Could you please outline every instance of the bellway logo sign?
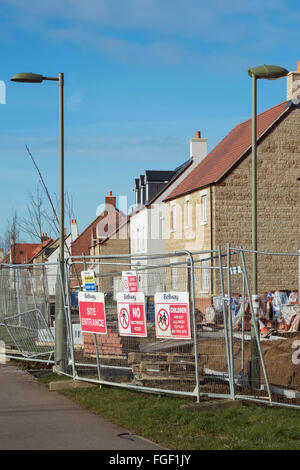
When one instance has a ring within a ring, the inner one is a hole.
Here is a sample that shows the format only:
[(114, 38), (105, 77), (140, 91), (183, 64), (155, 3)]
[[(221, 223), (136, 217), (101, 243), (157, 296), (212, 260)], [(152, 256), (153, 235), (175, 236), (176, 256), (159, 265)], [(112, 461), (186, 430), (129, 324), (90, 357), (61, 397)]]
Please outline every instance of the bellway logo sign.
[(6, 86), (4, 81), (0, 80), (0, 104), (6, 104)]

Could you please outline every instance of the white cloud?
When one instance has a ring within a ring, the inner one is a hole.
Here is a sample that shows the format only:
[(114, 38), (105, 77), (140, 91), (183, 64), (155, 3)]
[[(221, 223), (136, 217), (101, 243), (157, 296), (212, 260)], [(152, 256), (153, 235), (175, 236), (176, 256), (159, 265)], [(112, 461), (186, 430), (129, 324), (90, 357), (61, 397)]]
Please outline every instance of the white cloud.
[(262, 5), (261, 0), (218, 0), (105, 0), (63, 0), (26, 0), (0, 0), (1, 3), (17, 7), (20, 12), (24, 11), (41, 21), (42, 17), (46, 23), (48, 20), (59, 19), (71, 22), (73, 26), (92, 26), (108, 28), (114, 31), (137, 31), (149, 34), (158, 34), (164, 37), (168, 36), (200, 38), (205, 41), (215, 43), (226, 43), (233, 42), (253, 31), (247, 20), (263, 18), (271, 26), (274, 22), (274, 14), (279, 22), (284, 17), (288, 20), (292, 19), (295, 15), (297, 8), (287, 0), (265, 0)]
[(78, 110), (84, 98), (85, 91), (81, 90), (76, 90), (78, 91), (74, 91), (71, 95), (66, 98), (66, 109), (69, 111), (74, 111)]

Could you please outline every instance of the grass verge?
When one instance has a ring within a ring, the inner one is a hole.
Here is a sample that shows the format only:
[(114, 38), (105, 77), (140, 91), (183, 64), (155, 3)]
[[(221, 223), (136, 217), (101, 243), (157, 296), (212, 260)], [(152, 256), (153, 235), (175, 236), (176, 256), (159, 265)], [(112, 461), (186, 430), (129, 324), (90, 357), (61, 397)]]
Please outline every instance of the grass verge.
[[(96, 387), (84, 389), (62, 390), (58, 392), (83, 407), (112, 422), (125, 428), (129, 431), (140, 435), (168, 449), (187, 450), (300, 450), (300, 410), (250, 404), (224, 409), (194, 411), (179, 408), (184, 404), (191, 403), (191, 399), (148, 394), (111, 387), (104, 386), (100, 388)], [(39, 380), (45, 384), (56, 379), (54, 373)]]

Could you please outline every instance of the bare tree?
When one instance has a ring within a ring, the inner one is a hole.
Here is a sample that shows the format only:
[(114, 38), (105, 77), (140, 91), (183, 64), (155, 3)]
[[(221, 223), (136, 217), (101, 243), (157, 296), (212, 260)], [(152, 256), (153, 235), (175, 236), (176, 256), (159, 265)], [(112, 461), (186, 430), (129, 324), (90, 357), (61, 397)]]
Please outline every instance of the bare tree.
[(48, 210), (45, 206), (44, 198), (43, 194), (39, 185), (38, 184), (35, 194), (31, 193), (30, 192), (29, 201), (25, 215), (21, 220), (20, 227), (22, 231), (29, 235), (31, 239), (41, 242), (43, 233), (47, 232), (51, 237), (52, 228), (49, 222)]
[[(4, 254), (8, 252), (11, 246), (15, 247), (14, 246), (16, 242), (18, 244), (20, 231), (19, 224), (18, 216), (16, 211), (14, 211), (11, 217), (7, 222), (7, 226), (3, 235), (1, 238), (1, 243), (3, 250), (4, 248)], [(14, 248), (12, 254), (12, 259), (14, 259)]]

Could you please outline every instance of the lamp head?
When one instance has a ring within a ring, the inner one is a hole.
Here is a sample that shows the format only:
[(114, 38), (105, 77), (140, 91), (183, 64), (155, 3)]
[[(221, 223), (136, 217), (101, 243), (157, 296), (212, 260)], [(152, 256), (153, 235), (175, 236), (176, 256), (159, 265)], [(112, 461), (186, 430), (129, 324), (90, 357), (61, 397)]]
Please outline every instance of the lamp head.
[(261, 66), (255, 67), (248, 69), (248, 73), (251, 78), (253, 76), (258, 79), (270, 79), (268, 80), (277, 79), (287, 75), (288, 74), (288, 70), (279, 66), (271, 65), (265, 65)]
[(31, 73), (18, 73), (11, 78), (11, 81), (17, 82), (28, 83), (41, 83), (43, 80), (44, 79), (43, 75)]

